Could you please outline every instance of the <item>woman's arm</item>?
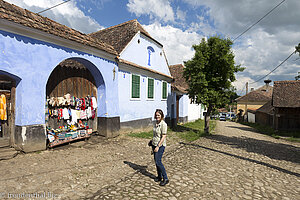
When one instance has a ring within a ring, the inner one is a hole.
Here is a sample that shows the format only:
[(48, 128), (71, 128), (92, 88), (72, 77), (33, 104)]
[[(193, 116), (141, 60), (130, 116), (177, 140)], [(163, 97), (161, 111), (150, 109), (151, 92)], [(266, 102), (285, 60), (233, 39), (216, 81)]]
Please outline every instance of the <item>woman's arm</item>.
[(165, 134), (163, 135), (162, 136), (160, 142), (159, 142), (157, 147), (156, 145), (156, 149), (155, 147), (154, 152), (158, 152), (159, 148), (162, 144), (164, 140), (165, 140), (167, 135)]

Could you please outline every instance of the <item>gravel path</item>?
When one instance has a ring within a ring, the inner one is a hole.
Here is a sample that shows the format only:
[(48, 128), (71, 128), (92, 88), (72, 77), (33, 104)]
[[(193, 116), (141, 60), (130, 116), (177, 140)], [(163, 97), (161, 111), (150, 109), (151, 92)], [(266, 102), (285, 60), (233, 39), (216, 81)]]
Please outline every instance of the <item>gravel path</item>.
[[(49, 199), (74, 199), (192, 199), (279, 199), (292, 200), (300, 199), (300, 144), (276, 139), (253, 132), (251, 128), (232, 122), (218, 122), (215, 132), (212, 136), (202, 138), (192, 143), (179, 142), (168, 146), (163, 159), (170, 181), (167, 186), (161, 187), (153, 181), (155, 173), (154, 161), (147, 146), (148, 140), (132, 138), (124, 135), (114, 139), (104, 140), (99, 137), (93, 137), (87, 142), (81, 142), (38, 153), (20, 155), (10, 160), (0, 161), (1, 168), (0, 173), (0, 199), (7, 199), (8, 195), (41, 195), (45, 195)], [(37, 199), (32, 196), (26, 199)]]

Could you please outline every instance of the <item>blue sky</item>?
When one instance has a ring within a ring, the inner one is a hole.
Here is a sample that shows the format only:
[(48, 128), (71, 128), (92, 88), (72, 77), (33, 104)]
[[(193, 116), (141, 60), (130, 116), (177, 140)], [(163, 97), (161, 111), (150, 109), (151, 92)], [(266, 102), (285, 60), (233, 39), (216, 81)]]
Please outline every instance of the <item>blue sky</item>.
[[(128, 21), (132, 19), (137, 19), (150, 34), (154, 38), (163, 44), (169, 64), (177, 64), (192, 58), (193, 54), (192, 45), (200, 42), (202, 38), (206, 38), (216, 34), (233, 39), (283, 0), (161, 0), (71, 0), (71, 1), (46, 12), (42, 13), (42, 15), (75, 29), (84, 33), (88, 33), (92, 32)], [(246, 71), (236, 74), (237, 80), (234, 84), (240, 94), (245, 93), (244, 87), (246, 82), (254, 82), (249, 87), (257, 88), (263, 85), (263, 81), (256, 82), (255, 81), (269, 72), (294, 51), (296, 46), (300, 41), (300, 0), (287, 0), (259, 23), (237, 40), (234, 42), (233, 49), (236, 63), (246, 67)], [(300, 68), (300, 60), (298, 55), (293, 55), (288, 61), (267, 77), (273, 81), (282, 80), (293, 80)], [(62, 0), (5, 0), (33, 12), (38, 12), (45, 9), (62, 2)]]

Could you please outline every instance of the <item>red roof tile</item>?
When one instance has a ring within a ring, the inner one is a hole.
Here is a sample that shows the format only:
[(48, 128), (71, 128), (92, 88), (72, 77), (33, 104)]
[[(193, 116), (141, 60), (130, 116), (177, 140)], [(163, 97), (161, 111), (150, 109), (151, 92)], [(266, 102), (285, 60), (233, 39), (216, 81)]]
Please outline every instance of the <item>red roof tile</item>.
[(121, 53), (122, 51), (132, 39), (139, 31), (143, 34), (150, 38), (162, 46), (162, 45), (150, 36), (150, 35), (142, 26), (136, 19), (134, 19), (111, 27), (89, 34), (91, 36), (95, 38), (97, 38), (111, 45), (116, 49), (118, 53)]
[(235, 100), (238, 102), (246, 101), (251, 102), (266, 102), (270, 100), (271, 100), (272, 97), (273, 87), (268, 85), (264, 85), (256, 90), (250, 92), (246, 95), (240, 97)]
[(0, 0), (0, 19), (4, 19), (27, 27), (37, 29), (53, 35), (58, 36), (62, 38), (70, 40), (99, 49), (112, 54), (117, 55), (119, 54), (116, 51), (112, 46), (101, 41), (95, 38), (93, 38), (76, 30), (70, 28), (64, 25), (58, 23), (48, 18), (44, 17), (40, 15), (6, 2), (2, 0)]
[(275, 81), (274, 83), (274, 87), (272, 105), (275, 107), (288, 107), (293, 108), (300, 107), (300, 80), (297, 80), (293, 81)]
[(178, 65), (173, 65), (169, 66), (169, 68), (170, 72), (174, 79), (174, 82), (172, 83), (172, 87), (178, 90), (183, 93), (187, 93), (187, 91), (189, 87), (185, 80), (184, 76), (183, 78), (184, 66), (181, 64), (176, 64)]

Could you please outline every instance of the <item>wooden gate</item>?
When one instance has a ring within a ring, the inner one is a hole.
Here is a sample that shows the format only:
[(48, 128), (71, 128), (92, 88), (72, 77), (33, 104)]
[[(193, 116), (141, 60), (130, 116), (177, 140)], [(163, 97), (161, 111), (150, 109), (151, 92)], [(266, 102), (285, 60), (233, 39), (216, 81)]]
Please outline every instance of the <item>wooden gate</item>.
[[(92, 96), (97, 97), (97, 88), (93, 76), (87, 68), (81, 63), (74, 60), (69, 59), (62, 62), (55, 68), (51, 74), (47, 83), (46, 94), (47, 98), (56, 97), (62, 97), (67, 94), (69, 94), (78, 98), (84, 98), (88, 96)], [(53, 118), (49, 118), (47, 125), (52, 128), (57, 128), (66, 124), (67, 123), (63, 120), (58, 121), (57, 119)], [(89, 127), (92, 127), (93, 131), (97, 131), (97, 116), (95, 119), (83, 120), (83, 122), (88, 122)]]

